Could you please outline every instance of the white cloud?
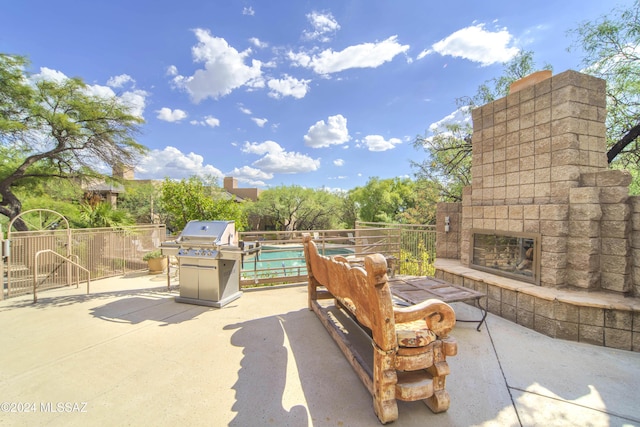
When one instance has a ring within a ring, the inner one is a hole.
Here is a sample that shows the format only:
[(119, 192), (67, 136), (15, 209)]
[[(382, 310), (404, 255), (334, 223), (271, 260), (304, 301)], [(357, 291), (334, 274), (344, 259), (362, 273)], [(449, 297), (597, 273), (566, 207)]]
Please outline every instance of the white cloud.
[(192, 152), (188, 154), (183, 153), (175, 147), (168, 146), (161, 150), (153, 150), (140, 161), (136, 168), (136, 174), (142, 179), (163, 179), (167, 177), (173, 179), (178, 179), (187, 178), (194, 175), (205, 176), (213, 176), (220, 179), (224, 177), (223, 173), (218, 169), (211, 165), (205, 165), (203, 157)]
[(251, 154), (262, 155), (268, 153), (275, 153), (284, 152), (284, 150), (277, 142), (268, 140), (262, 143), (253, 142), (253, 143), (246, 142), (242, 150), (243, 152)]
[(146, 106), (146, 99), (149, 95), (149, 93), (143, 90), (134, 90), (122, 93), (119, 98), (121, 103), (129, 108), (129, 112), (133, 115), (138, 117), (142, 117)]
[(267, 173), (281, 173), (286, 174), (310, 172), (317, 170), (320, 166), (320, 160), (312, 158), (306, 155), (295, 152), (287, 152), (277, 143), (273, 141), (266, 141), (263, 143), (252, 143), (246, 142), (242, 150), (242, 152), (264, 156), (251, 164)]
[(63, 73), (59, 71), (50, 69), (46, 67), (40, 67), (40, 73), (32, 75), (32, 79), (35, 81), (39, 81), (43, 80), (56, 82), (61, 83), (69, 78)]
[(264, 48), (268, 47), (268, 43), (266, 42), (264, 42), (259, 39), (255, 37), (251, 37), (250, 39), (249, 37), (249, 42), (253, 44), (255, 47), (260, 48)]
[(253, 7), (244, 7), (242, 13), (244, 15), (253, 16), (255, 15), (255, 11), (254, 11)]
[(398, 138), (390, 138), (389, 140), (385, 140), (383, 136), (377, 135), (368, 135), (362, 141), (369, 151), (374, 151), (374, 152), (391, 150), (397, 145), (403, 142)]
[(208, 126), (214, 128), (220, 126), (220, 120), (212, 116), (205, 116), (203, 120), (193, 120), (189, 123), (193, 125)]
[(312, 30), (305, 30), (303, 33), (303, 37), (308, 40), (317, 40), (323, 42), (327, 42), (331, 40), (330, 35), (336, 33), (340, 28), (340, 26), (331, 13), (321, 13), (314, 11), (306, 15), (306, 16), (313, 28)]
[(324, 50), (320, 54), (311, 56), (305, 52), (297, 53), (289, 52), (288, 56), (294, 65), (313, 69), (317, 74), (327, 74), (334, 73), (353, 68), (375, 68), (391, 60), (398, 54), (405, 52), (409, 49), (410, 45), (402, 45), (398, 43), (397, 36), (392, 36), (382, 42), (370, 43), (365, 43), (348, 47), (341, 51), (336, 52), (331, 49)]
[(327, 147), (333, 145), (338, 145), (349, 141), (351, 138), (348, 131), (346, 118), (339, 114), (328, 118), (327, 123), (323, 120), (317, 122), (309, 128), (307, 135), (304, 136), (305, 145), (315, 148)]
[(107, 82), (107, 86), (118, 88), (123, 87), (125, 84), (130, 83), (135, 84), (135, 80), (130, 76), (126, 74), (123, 74), (109, 78)]
[(269, 120), (265, 118), (261, 118), (253, 117), (250, 119), (258, 126), (262, 128), (268, 121)]
[(228, 176), (232, 176), (239, 181), (251, 186), (266, 186), (265, 180), (269, 180), (273, 178), (273, 174), (265, 172), (259, 169), (248, 166), (244, 166), (240, 168), (235, 168), (231, 171), (226, 174)]
[(340, 167), (344, 165), (344, 160), (342, 159), (337, 159), (333, 161), (333, 163), (335, 166), (339, 166)]
[(182, 110), (178, 109), (172, 110), (166, 107), (164, 107), (159, 110), (155, 111), (158, 113), (157, 118), (164, 121), (171, 122), (179, 122), (187, 117), (187, 113)]
[(300, 99), (304, 97), (308, 91), (309, 87), (308, 85), (311, 80), (300, 80), (290, 76), (285, 75), (283, 79), (270, 79), (267, 84), (270, 89), (269, 96), (279, 99), (285, 96), (291, 96), (297, 99)]
[(176, 66), (172, 65), (168, 66), (170, 67), (167, 67), (166, 75), (173, 76), (177, 76), (178, 74), (178, 70)]
[(284, 152), (282, 153), (270, 153), (252, 164), (260, 168), (265, 171), (273, 173), (291, 174), (296, 173), (304, 173), (317, 170), (320, 166), (320, 159), (315, 159), (303, 154), (295, 152)]
[(264, 87), (264, 83), (262, 79), (261, 62), (253, 59), (250, 66), (244, 63), (251, 51), (250, 49), (243, 52), (239, 52), (228, 44), (225, 39), (212, 36), (207, 29), (195, 29), (195, 34), (198, 40), (198, 44), (192, 48), (192, 55), (195, 63), (204, 63), (204, 68), (196, 70), (192, 76), (175, 75), (173, 81), (176, 86), (185, 90), (190, 94), (193, 101), (197, 103), (207, 98), (217, 99), (230, 93), (235, 89), (246, 85), (251, 88)]
[(461, 29), (432, 45), (432, 49), (424, 51), (418, 55), (418, 59), (422, 58), (432, 52), (436, 52), (443, 56), (448, 56), (464, 58), (474, 62), (479, 62), (482, 66), (486, 66), (496, 63), (502, 63), (507, 62), (519, 53), (519, 49), (509, 45), (512, 43), (513, 37), (505, 27), (496, 31), (488, 31), (484, 28), (484, 24), (478, 24)]
[(462, 106), (453, 112), (438, 121), (433, 123), (429, 126), (429, 130), (433, 133), (439, 132), (446, 132), (446, 125), (451, 123), (456, 124), (462, 124), (471, 122), (471, 115), (468, 106)]

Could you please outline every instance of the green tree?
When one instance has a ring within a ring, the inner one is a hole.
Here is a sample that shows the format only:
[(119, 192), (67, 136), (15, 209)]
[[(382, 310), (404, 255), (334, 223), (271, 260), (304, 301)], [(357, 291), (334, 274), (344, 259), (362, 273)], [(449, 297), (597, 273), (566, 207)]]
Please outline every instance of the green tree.
[(23, 204), (23, 211), (34, 209), (40, 209), (45, 207), (62, 215), (67, 219), (72, 227), (85, 227), (86, 225), (80, 214), (81, 206), (80, 204), (83, 198), (83, 192), (81, 188), (70, 180), (59, 178), (53, 178), (46, 180), (41, 180), (16, 188), (16, 194)]
[(114, 228), (132, 225), (134, 222), (128, 214), (128, 213), (122, 210), (114, 209), (110, 203), (106, 202), (101, 202), (95, 205), (92, 205), (88, 203), (81, 204), (80, 217), (84, 222), (84, 226), (89, 228), (104, 227), (110, 227)]
[(358, 217), (358, 207), (357, 203), (352, 196), (351, 192), (338, 193), (338, 197), (340, 197), (340, 216), (341, 220), (342, 228), (349, 229), (354, 229), (356, 222), (359, 218)]
[(357, 207), (359, 220), (370, 222), (407, 222), (406, 212), (410, 209), (415, 207), (415, 185), (410, 179), (406, 178), (380, 179), (377, 177), (373, 177), (362, 187), (357, 187), (349, 191), (349, 195)]
[(131, 181), (125, 183), (125, 192), (120, 195), (118, 199), (118, 208), (129, 213), (136, 223), (142, 224), (146, 224), (158, 222), (163, 223), (167, 220), (167, 216), (162, 203), (160, 186), (150, 182), (141, 182)]
[(608, 147), (607, 156), (609, 163), (618, 162), (623, 167), (637, 167), (640, 162), (640, 147), (637, 140), (640, 135), (640, 1), (636, 1), (626, 9), (616, 8), (609, 14), (592, 21), (583, 22), (568, 33), (574, 37), (574, 43), (568, 50), (581, 50), (584, 55), (582, 62), (585, 72), (607, 80), (607, 116), (606, 120)]
[[(143, 121), (116, 97), (107, 97), (91, 95), (86, 84), (79, 78), (70, 78), (59, 82), (41, 79), (33, 80), (25, 70), (27, 63), (25, 58), (19, 56), (0, 54), (0, 110), (2, 114), (0, 121), (0, 154), (5, 160), (0, 169), (0, 214), (12, 219), (19, 215), (22, 210), (22, 202), (17, 196), (16, 189), (36, 181), (54, 178), (75, 178), (79, 183), (82, 178), (106, 178), (99, 171), (100, 166), (106, 164), (112, 166), (116, 164), (134, 165), (137, 157), (146, 152), (146, 148), (135, 141), (133, 137), (138, 131), (138, 127)], [(27, 230), (26, 224), (18, 219), (13, 226), (19, 230)]]
[(281, 186), (266, 190), (262, 192), (258, 201), (254, 202), (250, 209), (250, 214), (262, 217), (267, 221), (271, 221), (279, 231), (307, 230), (332, 229), (338, 225), (341, 200), (339, 196), (322, 189), (311, 189), (293, 185), (294, 186)]
[(167, 227), (172, 231), (181, 231), (190, 220), (231, 220), (235, 221), (236, 230), (241, 231), (247, 227), (247, 215), (240, 203), (236, 202), (234, 197), (230, 197), (218, 186), (213, 181), (194, 176), (177, 182), (166, 178), (163, 183), (161, 189), (161, 199), (164, 210), (167, 214)]
[(438, 202), (442, 201), (442, 191), (440, 186), (433, 181), (426, 179), (419, 179), (415, 181), (415, 205), (407, 209), (404, 215), (408, 224), (435, 224), (436, 218), (436, 206)]

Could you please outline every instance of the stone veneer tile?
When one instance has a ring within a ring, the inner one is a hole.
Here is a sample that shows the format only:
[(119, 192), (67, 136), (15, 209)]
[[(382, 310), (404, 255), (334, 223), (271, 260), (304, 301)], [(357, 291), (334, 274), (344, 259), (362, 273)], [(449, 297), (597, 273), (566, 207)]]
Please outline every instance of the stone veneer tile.
[(604, 327), (600, 326), (596, 326), (580, 324), (579, 327), (579, 341), (584, 342), (590, 344), (602, 346), (604, 345)]
[(502, 303), (501, 306), (501, 317), (513, 322), (516, 322), (517, 316), (517, 312), (516, 307), (508, 304)]
[(635, 332), (633, 333), (632, 334), (632, 351), (636, 352), (640, 352), (640, 333)]
[(534, 308), (535, 297), (525, 294), (521, 292), (517, 292), (516, 303), (518, 310), (533, 312)]
[[(628, 235), (628, 225), (626, 221), (620, 221), (603, 220), (601, 223), (602, 235), (611, 238), (626, 239)], [(618, 206), (617, 204), (612, 206)]]
[(633, 323), (632, 330), (635, 332), (640, 332), (640, 311), (634, 311), (633, 316)]
[(557, 320), (555, 330), (555, 338), (559, 339), (563, 339), (573, 341), (579, 341), (579, 324), (575, 323)]
[(519, 310), (517, 313), (516, 323), (521, 325), (530, 329), (533, 329), (534, 321), (534, 317), (533, 312), (524, 310)]
[(551, 107), (551, 95), (548, 90), (544, 93), (539, 93), (539, 89), (543, 87), (543, 85), (536, 87), (536, 91), (535, 106), (536, 111)]
[(489, 299), (487, 302), (487, 310), (491, 313), (496, 315), (501, 316), (501, 305), (500, 301)]
[(604, 309), (600, 308), (592, 307), (588, 307), (580, 306), (580, 324), (584, 325), (599, 326), (604, 326)]
[(572, 304), (565, 303), (556, 301), (555, 306), (555, 318), (560, 321), (564, 321), (574, 323), (579, 323), (580, 316), (579, 315), (579, 306)]
[(602, 215), (602, 221), (628, 221), (631, 216), (631, 207), (627, 204), (605, 204), (601, 205)]
[(632, 331), (633, 313), (629, 311), (613, 310), (606, 309), (604, 315), (604, 326), (607, 328), (613, 328), (621, 330)]
[(540, 231), (540, 221), (538, 220), (524, 220), (523, 231), (529, 233), (539, 233)]
[(610, 328), (604, 328), (604, 346), (609, 347), (616, 348), (624, 350), (632, 350), (632, 332), (630, 331), (616, 329)]
[(512, 290), (506, 289), (502, 289), (501, 297), (502, 299), (502, 303), (510, 305), (516, 308), (517, 304), (517, 292)]
[(542, 316), (535, 314), (534, 317), (534, 330), (538, 332), (551, 337), (555, 337), (556, 331), (556, 321), (552, 319)]
[(547, 167), (536, 167), (535, 172), (534, 170), (535, 179), (535, 183), (547, 183), (551, 181), (551, 168)]
[(535, 195), (535, 191), (534, 193), (535, 188), (534, 184), (527, 184), (521, 183), (520, 188), (520, 198), (530, 198), (532, 199)]
[(536, 169), (545, 168), (550, 168), (551, 164), (551, 154), (549, 153), (536, 153), (535, 163), (535, 167)]
[(535, 171), (533, 170), (525, 170), (520, 172), (519, 180), (521, 185), (529, 184), (533, 184), (535, 181)]
[(486, 219), (494, 219), (496, 218), (496, 214), (495, 207), (493, 206), (484, 206), (483, 209), (483, 217)]
[[(497, 219), (508, 219), (509, 215), (509, 206), (501, 205), (503, 206), (495, 206), (495, 214)], [(640, 219), (640, 215), (639, 213), (639, 217)]]
[(502, 290), (502, 288), (498, 286), (492, 285), (487, 285), (487, 294), (489, 299), (501, 302), (502, 298), (501, 294)]
[[(521, 143), (522, 144), (531, 143), (531, 147), (534, 151), (537, 150), (537, 146), (534, 142), (534, 128), (524, 128), (526, 129), (521, 129), (519, 132), (519, 139)], [(525, 151), (527, 151), (527, 148), (525, 148)]]
[(536, 321), (538, 316), (542, 316), (550, 319), (554, 319), (554, 301), (550, 301), (537, 298), (536, 297), (534, 305), (534, 312), (536, 316)]

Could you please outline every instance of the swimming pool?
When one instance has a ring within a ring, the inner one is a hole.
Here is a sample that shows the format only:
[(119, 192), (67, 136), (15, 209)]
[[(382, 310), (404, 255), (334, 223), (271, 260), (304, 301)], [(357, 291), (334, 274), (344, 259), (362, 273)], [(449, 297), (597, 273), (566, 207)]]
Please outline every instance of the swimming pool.
[[(254, 256), (244, 259), (241, 274), (242, 278), (267, 278), (287, 276), (301, 276), (307, 274), (303, 245), (286, 245), (262, 245), (259, 253)], [(338, 255), (351, 255), (354, 253), (353, 249), (341, 247), (326, 247), (324, 248), (318, 248), (321, 253), (327, 256)]]

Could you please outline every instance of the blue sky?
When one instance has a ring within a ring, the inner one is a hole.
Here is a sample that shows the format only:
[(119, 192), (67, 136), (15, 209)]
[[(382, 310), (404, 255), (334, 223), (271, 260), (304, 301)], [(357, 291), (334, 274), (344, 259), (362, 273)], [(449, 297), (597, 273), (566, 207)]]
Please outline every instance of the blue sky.
[(116, 94), (146, 120), (138, 140), (152, 151), (136, 167), (137, 179), (185, 178), (197, 174), (237, 177), (240, 186), (267, 188), (282, 185), (299, 185), (313, 188), (348, 189), (365, 184), (371, 178), (414, 177), (410, 161), (422, 161), (426, 155), (411, 145), (417, 135), (428, 135), (431, 126), (456, 113), (455, 98), (475, 94), (478, 85), (502, 73), (502, 65), (521, 50), (533, 50), (536, 63), (553, 65), (554, 73), (580, 68), (580, 53), (567, 51), (573, 40), (565, 33), (586, 20), (595, 20), (617, 5), (628, 6), (632, 1), (573, 0), (507, 1), (346, 0), (336, 1), (164, 1), (5, 0), (0, 11), (0, 52), (26, 55), (31, 63), (30, 71), (48, 78), (82, 77), (96, 93)]

